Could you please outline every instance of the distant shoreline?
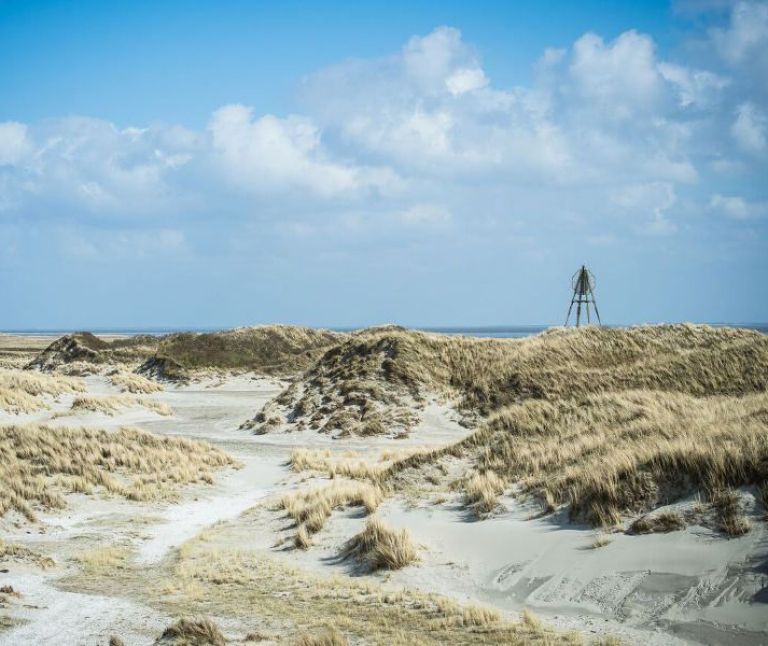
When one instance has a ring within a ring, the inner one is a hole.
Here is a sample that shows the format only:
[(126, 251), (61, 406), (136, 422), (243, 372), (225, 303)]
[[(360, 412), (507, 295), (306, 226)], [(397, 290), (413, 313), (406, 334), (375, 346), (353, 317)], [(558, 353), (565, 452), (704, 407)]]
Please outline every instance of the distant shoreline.
[[(0, 330), (0, 335), (11, 336), (42, 337), (58, 337), (77, 332), (88, 331), (97, 335), (118, 337), (144, 335), (158, 336), (186, 332), (196, 333), (217, 332), (233, 329), (240, 326), (232, 327), (167, 327), (147, 328), (43, 329), (18, 329)], [(442, 334), (471, 336), (485, 338), (525, 338), (539, 333), (557, 325), (498, 325), (494, 326), (468, 326), (404, 327), (415, 330)], [(730, 327), (755, 330), (768, 335), (768, 322), (764, 323), (701, 323), (715, 327)], [(366, 326), (357, 327), (349, 326), (341, 327), (307, 326), (339, 332), (350, 332), (366, 328)], [(607, 325), (603, 327), (627, 327)]]

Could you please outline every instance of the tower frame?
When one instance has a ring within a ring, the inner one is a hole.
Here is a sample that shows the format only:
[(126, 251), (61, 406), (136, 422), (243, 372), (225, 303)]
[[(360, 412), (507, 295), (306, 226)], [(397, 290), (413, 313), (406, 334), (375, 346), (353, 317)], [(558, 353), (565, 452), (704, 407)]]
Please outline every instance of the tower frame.
[(575, 324), (577, 328), (581, 325), (582, 310), (582, 305), (585, 309), (587, 324), (591, 324), (590, 309), (591, 305), (597, 318), (598, 325), (602, 325), (594, 294), (595, 279), (591, 272), (583, 264), (580, 269), (576, 271), (572, 278), (572, 282), (573, 294), (565, 322), (566, 327), (568, 325), (574, 305), (576, 305), (576, 319)]

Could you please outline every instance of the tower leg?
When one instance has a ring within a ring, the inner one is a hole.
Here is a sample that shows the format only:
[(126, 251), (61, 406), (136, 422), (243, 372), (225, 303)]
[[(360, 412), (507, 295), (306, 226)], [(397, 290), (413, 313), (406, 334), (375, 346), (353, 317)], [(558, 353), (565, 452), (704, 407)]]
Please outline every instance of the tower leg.
[(581, 311), (582, 301), (578, 299), (577, 305), (576, 322), (576, 326), (579, 327), (580, 323)]
[(595, 298), (593, 292), (591, 295), (593, 304), (599, 325), (602, 325), (598, 309)]
[(565, 327), (566, 325), (567, 327), (570, 317), (573, 307), (574, 301), (573, 298), (569, 307), (565, 323)]

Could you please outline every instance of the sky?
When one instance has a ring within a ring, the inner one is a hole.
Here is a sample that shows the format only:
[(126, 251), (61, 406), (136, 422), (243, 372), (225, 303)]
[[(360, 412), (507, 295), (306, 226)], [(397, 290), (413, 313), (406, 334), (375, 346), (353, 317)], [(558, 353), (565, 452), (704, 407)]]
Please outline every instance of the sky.
[(596, 298), (604, 322), (768, 322), (768, 3), (764, 0), (522, 2), (349, 2), (171, 1), (0, 1), (0, 329), (208, 328), (278, 322), (333, 327), (352, 327), (393, 322), (409, 326), (562, 325), (570, 300), (570, 277), (584, 262), (596, 276)]

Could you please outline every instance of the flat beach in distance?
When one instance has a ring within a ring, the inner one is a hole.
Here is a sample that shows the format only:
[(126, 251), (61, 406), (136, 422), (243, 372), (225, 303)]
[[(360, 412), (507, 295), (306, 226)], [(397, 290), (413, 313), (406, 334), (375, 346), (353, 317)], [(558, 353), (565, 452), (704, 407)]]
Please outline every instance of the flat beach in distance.
[[(3, 449), (0, 549), (2, 595), (0, 643), (106, 642), (114, 635), (127, 644), (152, 644), (168, 630), (200, 631), (229, 642), (292, 643), (307, 636), (367, 643), (721, 643), (764, 644), (768, 627), (762, 599), (765, 589), (768, 428), (768, 336), (753, 330), (695, 325), (666, 325), (625, 328), (555, 328), (521, 339), (497, 339), (421, 332), (390, 325), (343, 333), (280, 325), (160, 336), (0, 336)], [(199, 625), (174, 625), (179, 617), (200, 619)]]

